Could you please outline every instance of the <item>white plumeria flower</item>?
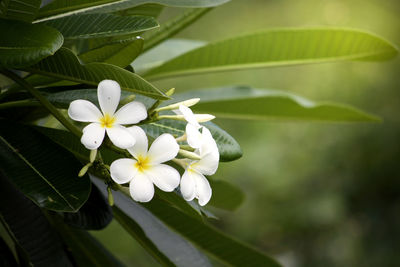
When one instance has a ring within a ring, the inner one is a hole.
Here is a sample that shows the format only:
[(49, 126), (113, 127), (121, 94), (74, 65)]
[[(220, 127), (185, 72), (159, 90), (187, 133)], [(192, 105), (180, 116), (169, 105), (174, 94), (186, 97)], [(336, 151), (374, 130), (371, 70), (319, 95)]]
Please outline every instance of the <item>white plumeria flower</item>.
[(163, 191), (170, 192), (174, 190), (179, 185), (180, 179), (180, 175), (178, 171), (171, 167), (161, 163), (174, 159), (178, 153), (179, 146), (173, 136), (169, 134), (161, 134), (153, 143), (148, 151), (148, 140), (144, 131), (139, 126), (134, 126), (127, 129), (136, 140), (135, 145), (127, 150), (135, 159), (124, 158), (116, 160), (111, 164), (110, 169), (111, 176), (114, 181), (119, 184), (124, 184), (129, 182), (130, 193), (133, 199), (140, 202), (148, 202), (153, 198), (154, 192), (154, 184)]
[(202, 135), (199, 130), (206, 127), (199, 124), (199, 122), (204, 122), (209, 121), (215, 118), (215, 116), (208, 114), (193, 114), (192, 110), (188, 107), (184, 105), (180, 105), (178, 110), (174, 110), (174, 112), (178, 115), (183, 115), (185, 119), (188, 123), (186, 126), (186, 129), (187, 141), (190, 146), (194, 148), (200, 148), (202, 143)]
[(131, 147), (135, 144), (135, 139), (127, 130), (123, 125), (137, 123), (147, 118), (147, 113), (146, 108), (142, 103), (135, 101), (128, 103), (122, 107), (116, 112), (120, 99), (121, 91), (119, 84), (115, 81), (111, 80), (104, 80), (99, 83), (97, 93), (101, 111), (92, 103), (86, 100), (75, 100), (69, 105), (68, 113), (71, 119), (82, 122), (92, 122), (84, 128), (81, 140), (82, 144), (88, 149), (93, 150), (98, 148), (101, 144), (104, 138), (106, 132), (113, 144), (118, 147), (124, 149)]
[(219, 152), (215, 141), (207, 128), (203, 127), (202, 132), (202, 143), (200, 148), (195, 151), (201, 159), (197, 161), (190, 161), (186, 167), (180, 183), (180, 190), (184, 199), (190, 201), (197, 197), (199, 205), (203, 206), (207, 204), (211, 198), (212, 190), (208, 181), (204, 175), (212, 175), (217, 171), (219, 160)]

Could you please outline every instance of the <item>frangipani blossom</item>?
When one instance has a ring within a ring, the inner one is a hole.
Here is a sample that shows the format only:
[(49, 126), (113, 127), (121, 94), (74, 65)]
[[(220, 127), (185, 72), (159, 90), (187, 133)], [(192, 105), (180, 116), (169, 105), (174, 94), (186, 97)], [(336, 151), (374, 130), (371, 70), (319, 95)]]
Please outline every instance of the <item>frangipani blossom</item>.
[(179, 185), (180, 179), (180, 175), (178, 171), (171, 167), (161, 163), (174, 159), (178, 153), (179, 146), (173, 136), (169, 134), (161, 134), (153, 143), (148, 151), (148, 140), (144, 131), (139, 126), (134, 126), (127, 129), (136, 140), (135, 145), (127, 150), (135, 159), (124, 158), (116, 160), (111, 164), (110, 169), (111, 176), (114, 181), (119, 184), (124, 184), (129, 182), (130, 193), (133, 199), (140, 202), (148, 202), (153, 198), (154, 192), (154, 184), (163, 191), (170, 192), (174, 190)]
[(124, 149), (131, 147), (135, 144), (135, 139), (127, 130), (123, 125), (137, 123), (147, 118), (147, 113), (146, 108), (142, 103), (135, 101), (128, 103), (122, 107), (116, 112), (120, 99), (121, 91), (119, 84), (115, 81), (111, 80), (104, 80), (99, 83), (97, 93), (101, 111), (92, 103), (86, 100), (75, 100), (69, 105), (68, 113), (71, 119), (82, 122), (92, 122), (84, 128), (81, 140), (82, 144), (88, 149), (93, 150), (98, 148), (101, 144), (104, 138), (106, 132), (113, 144), (118, 147)]
[(215, 116), (208, 114), (193, 114), (192, 110), (188, 107), (184, 105), (180, 105), (178, 110), (174, 110), (175, 113), (179, 115), (183, 115), (185, 119), (188, 123), (186, 126), (186, 129), (187, 141), (190, 146), (194, 148), (200, 148), (202, 143), (202, 135), (199, 130), (206, 127), (200, 125), (199, 122), (204, 122), (209, 121), (215, 118)]
[(215, 141), (207, 128), (203, 127), (202, 130), (202, 143), (200, 148), (195, 151), (202, 158), (197, 161), (190, 161), (186, 167), (180, 183), (180, 190), (185, 200), (190, 201), (197, 197), (200, 205), (203, 206), (207, 204), (211, 198), (212, 190), (208, 181), (204, 175), (212, 175), (217, 171), (219, 160), (219, 152)]

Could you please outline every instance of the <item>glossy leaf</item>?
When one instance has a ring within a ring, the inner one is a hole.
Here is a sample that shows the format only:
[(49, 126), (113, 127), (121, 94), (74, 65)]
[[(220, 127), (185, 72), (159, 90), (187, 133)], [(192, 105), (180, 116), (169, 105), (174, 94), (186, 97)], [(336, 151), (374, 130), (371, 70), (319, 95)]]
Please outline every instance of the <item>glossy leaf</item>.
[(30, 71), (43, 75), (90, 85), (97, 86), (100, 81), (107, 79), (115, 80), (120, 84), (121, 89), (138, 93), (158, 99), (167, 99), (168, 97), (151, 84), (136, 74), (113, 65), (101, 63), (91, 63), (84, 65), (82, 65), (72, 51), (62, 47), (54, 56), (49, 57), (30, 68)]
[[(140, 205), (124, 195), (120, 192), (113, 192), (115, 205), (118, 209), (114, 210), (118, 221), (148, 252), (164, 265), (170, 266), (171, 263), (177, 266), (211, 266), (207, 258), (191, 244), (169, 228), (148, 211)], [(91, 178), (94, 184), (99, 187), (104, 194), (106, 194), (106, 188), (103, 182), (91, 176)]]
[[(213, 123), (211, 122), (203, 123), (210, 131), (216, 141), (219, 150), (220, 156), (220, 161), (232, 161), (237, 159), (242, 156), (242, 152), (239, 145), (233, 137)], [(147, 134), (153, 138), (157, 137), (163, 133), (169, 133), (177, 137), (183, 135), (185, 131), (186, 123), (182, 121), (168, 120), (165, 119), (160, 121), (148, 124), (140, 125), (145, 130)]]
[(137, 15), (150, 16), (156, 18), (159, 16), (164, 9), (164, 6), (163, 6), (159, 4), (144, 4), (129, 9), (125, 9), (121, 11), (118, 12), (118, 14), (124, 16)]
[(143, 45), (143, 39), (139, 37), (135, 37), (123, 40), (115, 41), (93, 49), (79, 55), (79, 58), (85, 63), (99, 62), (111, 64), (124, 68), (133, 62), (134, 59), (141, 53)]
[(350, 60), (384, 60), (394, 57), (397, 53), (397, 49), (387, 41), (372, 34), (356, 30), (341, 28), (304, 28), (302, 29), (279, 29), (240, 36), (211, 43), (173, 59), (147, 73), (146, 76), (152, 79), (191, 74), (233, 70), (248, 68), (272, 67), (299, 64), (328, 62)]
[(2, 0), (0, 3), (0, 18), (5, 18), (13, 20), (18, 20), (30, 22), (35, 18), (39, 10), (41, 4), (41, 0)]
[[(17, 189), (11, 181), (14, 177), (9, 176), (4, 165), (6, 162), (2, 160), (2, 169), (0, 172), (0, 180), (1, 184), (0, 191), (0, 201), (5, 204), (0, 205), (1, 220), (15, 243), (21, 250), (25, 260), (29, 262), (28, 264), (34, 266), (53, 266), (56, 261), (59, 266), (73, 266), (65, 252), (61, 241), (56, 233), (47, 220), (41, 209)], [(4, 155), (3, 146), (0, 144), (1, 155)], [(22, 266), (21, 261), (19, 266)]]
[(149, 70), (149, 69), (157, 67), (161, 65), (165, 62), (173, 58), (181, 55), (189, 51), (197, 48), (202, 46), (206, 44), (206, 42), (197, 40), (177, 39), (168, 39), (155, 47), (140, 55), (132, 64), (136, 71), (137, 72), (144, 72)]
[(56, 216), (52, 215), (50, 217), (53, 223), (53, 226), (57, 229), (65, 244), (68, 250), (71, 254), (77, 266), (86, 266), (101, 267), (105, 266), (110, 267), (120, 267), (125, 266), (116, 258), (99, 242), (90, 234), (86, 231), (69, 226), (62, 222), (62, 220)]
[(90, 195), (88, 199), (82, 207), (77, 212), (73, 213), (63, 213), (64, 222), (69, 225), (78, 228), (86, 230), (99, 230), (104, 228), (111, 222), (113, 218), (113, 214), (107, 200), (99, 191), (96, 186), (92, 188)]
[(81, 39), (90, 38), (109, 37), (130, 34), (149, 30), (158, 27), (157, 21), (153, 17), (139, 16), (119, 16), (111, 14), (105, 14), (101, 13), (99, 14), (83, 14), (65, 17), (40, 23), (54, 28), (61, 32), (66, 39)]
[(62, 16), (68, 16), (81, 13), (105, 13), (114, 12), (127, 9), (144, 4), (158, 4), (166, 6), (196, 8), (217, 6), (230, 1), (228, 0), (118, 0), (79, 0), (71, 0), (67, 1), (63, 0), (54, 0), (49, 4), (42, 8), (39, 13), (39, 18), (53, 19)]
[(56, 144), (41, 134), (29, 127), (15, 124), (8, 121), (2, 120), (0, 124), (0, 156), (4, 173), (12, 180), (16, 187), (39, 206), (48, 209), (58, 211), (77, 211), (85, 202), (89, 196), (91, 184), (87, 176), (81, 178), (77, 177), (77, 173), (82, 166), (72, 155)]
[(222, 209), (232, 211), (236, 210), (243, 202), (245, 198), (245, 195), (241, 189), (230, 183), (226, 181), (213, 179), (209, 179), (210, 185), (212, 189), (213, 193), (212, 197), (208, 205)]
[(13, 68), (29, 66), (38, 62), (44, 58), (55, 53), (61, 46), (63, 42), (63, 36), (56, 30), (43, 25), (30, 24), (25, 22), (0, 19), (0, 30), (2, 37), (0, 40), (0, 67), (4, 67)]
[(241, 119), (268, 119), (291, 120), (326, 121), (363, 122), (361, 121), (379, 121), (381, 120), (377, 117), (350, 106), (336, 103), (327, 102), (315, 103), (302, 97), (283, 91), (267, 89), (256, 89), (248, 87), (238, 87), (219, 88), (193, 91), (175, 95), (174, 101), (197, 97), (201, 98), (201, 101), (192, 108), (197, 112), (214, 114), (218, 117)]

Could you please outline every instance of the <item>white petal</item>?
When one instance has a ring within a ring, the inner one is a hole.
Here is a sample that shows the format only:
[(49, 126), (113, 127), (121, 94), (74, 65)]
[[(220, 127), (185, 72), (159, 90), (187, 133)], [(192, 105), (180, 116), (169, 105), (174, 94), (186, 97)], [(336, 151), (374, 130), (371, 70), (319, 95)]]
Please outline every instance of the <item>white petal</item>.
[(179, 108), (179, 110), (182, 114), (187, 122), (188, 122), (199, 128), (200, 127), (201, 127), (197, 121), (194, 114), (193, 113), (191, 109), (183, 105), (180, 105)]
[(75, 100), (71, 102), (68, 110), (68, 114), (70, 118), (76, 121), (87, 122), (95, 122), (99, 121), (99, 119), (103, 117), (103, 116), (99, 109), (92, 103), (86, 100), (84, 100), (78, 99), (80, 100)]
[(145, 171), (146, 174), (152, 181), (157, 187), (164, 191), (169, 192), (173, 191), (179, 185), (180, 181), (180, 175), (178, 171), (172, 167), (167, 165), (162, 164), (158, 164), (158, 165), (151, 166), (148, 170)]
[(98, 123), (94, 122), (86, 126), (83, 130), (83, 134), (81, 138), (81, 143), (88, 149), (92, 150), (96, 149), (101, 145), (104, 138), (105, 133), (105, 129)]
[(201, 142), (202, 142), (199, 151), (200, 149), (200, 155), (202, 156), (210, 152), (218, 149), (216, 142), (210, 132), (208, 128), (204, 127), (202, 127)]
[(147, 112), (146, 108), (143, 103), (135, 101), (134, 101), (127, 104), (122, 107), (116, 112), (114, 116), (116, 119), (115, 123), (120, 124), (134, 124), (139, 122), (147, 118)]
[(153, 198), (154, 194), (154, 188), (153, 184), (149, 178), (147, 176), (140, 172), (138, 172), (132, 180), (131, 180), (129, 188), (130, 189), (130, 193), (132, 197), (135, 201), (142, 202), (147, 202), (151, 200)]
[(211, 198), (212, 192), (212, 190), (208, 181), (202, 174), (196, 172), (192, 172), (191, 174), (195, 181), (196, 187), (196, 198), (198, 198), (199, 205), (203, 206), (207, 204)]
[(110, 128), (106, 128), (107, 134), (114, 145), (122, 149), (126, 149), (134, 146), (134, 145), (136, 141), (135, 139), (126, 128), (120, 125), (116, 124), (114, 126)]
[(114, 114), (120, 100), (121, 90), (119, 85), (116, 81), (110, 80), (102, 80), (98, 85), (98, 98), (100, 106), (101, 109), (104, 114), (108, 113), (111, 117)]
[(190, 201), (194, 199), (196, 195), (196, 186), (194, 178), (190, 175), (191, 171), (186, 170), (182, 176), (182, 178), (180, 184), (180, 190), (184, 199), (187, 201)]
[(127, 129), (134, 138), (135, 138), (136, 142), (134, 146), (130, 148), (128, 148), (128, 150), (135, 158), (144, 157), (147, 155), (148, 145), (148, 140), (146, 134), (143, 129), (138, 126), (133, 126), (128, 128)]
[(179, 149), (179, 145), (171, 134), (162, 134), (153, 142), (147, 154), (150, 160), (150, 164), (156, 164), (168, 161), (174, 158), (175, 158), (178, 153)]
[(205, 122), (210, 121), (216, 118), (215, 117), (215, 116), (208, 114), (195, 114), (194, 116), (197, 122)]
[(189, 123), (186, 126), (187, 143), (193, 148), (200, 148), (202, 141), (202, 135), (197, 127)]
[(123, 184), (128, 182), (131, 181), (136, 174), (138, 170), (135, 166), (136, 160), (125, 158), (116, 160), (111, 164), (110, 169), (111, 178), (118, 184)]

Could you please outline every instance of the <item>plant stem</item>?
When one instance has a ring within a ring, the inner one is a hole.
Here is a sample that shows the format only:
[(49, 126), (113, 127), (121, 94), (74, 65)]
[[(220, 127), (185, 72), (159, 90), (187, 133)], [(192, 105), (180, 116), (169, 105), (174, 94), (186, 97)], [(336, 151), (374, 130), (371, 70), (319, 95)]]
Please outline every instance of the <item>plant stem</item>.
[(8, 70), (4, 69), (0, 69), (1, 74), (2, 73), (13, 80), (20, 85), (34, 96), (41, 104), (43, 106), (66, 128), (70, 131), (75, 135), (79, 137), (82, 135), (81, 130), (75, 126), (59, 112), (57, 108), (52, 105), (43, 95), (31, 85), (22, 78), (20, 77), (16, 74)]

